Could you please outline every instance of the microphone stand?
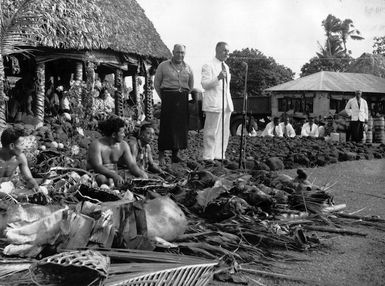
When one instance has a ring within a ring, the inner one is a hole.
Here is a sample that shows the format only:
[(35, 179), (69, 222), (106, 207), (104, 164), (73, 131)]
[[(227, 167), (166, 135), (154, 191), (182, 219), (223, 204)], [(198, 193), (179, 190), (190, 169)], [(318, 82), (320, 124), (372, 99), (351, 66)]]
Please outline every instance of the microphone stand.
[(225, 107), (224, 109), (225, 103), (224, 105), (225, 95), (225, 79), (222, 79), (222, 131), (221, 129), (222, 133), (221, 152), (221, 166), (223, 169), (224, 159), (224, 115)]
[(243, 157), (246, 147), (246, 139), (244, 139), (244, 128), (246, 124), (246, 115), (248, 107), (247, 105), (248, 103), (247, 84), (248, 72), (248, 66), (246, 62), (245, 64), (245, 80), (244, 91), (243, 104), (242, 113), (241, 138), (239, 156), (239, 161), (238, 168), (241, 169), (242, 163), (244, 158)]

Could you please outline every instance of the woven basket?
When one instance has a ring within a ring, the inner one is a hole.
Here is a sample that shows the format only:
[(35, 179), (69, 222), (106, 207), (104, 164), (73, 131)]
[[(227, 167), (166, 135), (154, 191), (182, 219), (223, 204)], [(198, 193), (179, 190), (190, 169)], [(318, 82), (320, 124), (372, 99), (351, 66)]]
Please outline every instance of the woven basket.
[(203, 286), (208, 284), (212, 279), (214, 268), (218, 263), (214, 262), (212, 263), (208, 263), (191, 265), (181, 266), (159, 271), (144, 273), (138, 273), (126, 276), (125, 279), (118, 281), (116, 279), (107, 279), (104, 283), (105, 286), (129, 286), (133, 285), (148, 286), (181, 286), (179, 285), (188, 286)]
[(55, 255), (47, 257), (31, 265), (30, 272), (33, 282), (38, 285), (67, 285), (71, 286), (90, 285), (103, 285), (103, 281), (107, 276), (110, 263), (110, 259), (102, 255), (98, 252), (90, 250), (83, 251), (75, 251), (65, 252)]

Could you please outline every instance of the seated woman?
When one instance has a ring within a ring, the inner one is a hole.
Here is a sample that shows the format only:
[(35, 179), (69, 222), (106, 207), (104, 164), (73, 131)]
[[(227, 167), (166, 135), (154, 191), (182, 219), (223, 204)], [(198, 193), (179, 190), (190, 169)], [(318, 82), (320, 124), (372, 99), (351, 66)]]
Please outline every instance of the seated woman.
[(152, 156), (152, 152), (150, 144), (154, 138), (155, 134), (154, 128), (151, 123), (146, 123), (141, 126), (140, 131), (137, 137), (131, 137), (128, 141), (133, 156), (136, 160), (136, 162), (141, 169), (147, 172), (158, 173), (163, 173), (163, 170), (157, 165), (155, 163)]

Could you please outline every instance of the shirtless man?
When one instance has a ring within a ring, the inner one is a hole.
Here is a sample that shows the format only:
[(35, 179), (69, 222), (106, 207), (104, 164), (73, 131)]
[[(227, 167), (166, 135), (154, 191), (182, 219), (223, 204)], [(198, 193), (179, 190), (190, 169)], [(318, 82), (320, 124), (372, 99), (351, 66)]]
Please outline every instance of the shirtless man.
[(20, 172), (27, 184), (26, 186), (37, 191), (39, 190), (39, 186), (36, 181), (32, 176), (31, 172), (28, 166), (27, 158), (23, 152), (24, 148), (22, 144), (23, 130), (11, 128), (6, 128), (3, 132), (1, 136), (1, 141), (2, 147), (0, 150), (0, 182), (11, 181), (17, 174), (16, 170), (18, 166), (20, 171)]
[(147, 123), (141, 126), (140, 131), (138, 137), (131, 137), (128, 142), (131, 149), (132, 154), (140, 168), (145, 171), (149, 171), (154, 173), (158, 173), (162, 174), (163, 170), (153, 162), (152, 152), (150, 144), (153, 140), (155, 135), (154, 127), (151, 124)]
[(116, 187), (120, 186), (124, 183), (124, 179), (118, 174), (117, 169), (118, 163), (127, 166), (133, 176), (147, 178), (146, 172), (140, 169), (132, 156), (128, 143), (123, 140), (125, 134), (124, 130), (125, 122), (121, 119), (117, 117), (111, 117), (104, 121), (99, 123), (100, 129), (104, 136), (104, 137), (97, 139), (91, 143), (88, 153), (88, 159), (87, 164), (88, 168), (92, 169), (97, 173), (96, 180), (99, 185), (105, 184), (110, 185), (110, 179), (112, 179)]

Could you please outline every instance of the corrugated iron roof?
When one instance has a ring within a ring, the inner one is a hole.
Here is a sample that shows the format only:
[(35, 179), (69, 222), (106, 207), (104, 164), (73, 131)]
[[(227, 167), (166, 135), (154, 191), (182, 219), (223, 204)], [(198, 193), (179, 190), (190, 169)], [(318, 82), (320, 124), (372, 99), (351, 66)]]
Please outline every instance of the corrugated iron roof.
[(330, 72), (328, 71), (322, 71), (317, 73), (284, 83), (267, 89), (265, 91), (328, 91), (351, 92), (358, 90), (360, 90), (364, 93), (385, 93), (385, 78), (378, 77), (370, 74), (356, 73)]

